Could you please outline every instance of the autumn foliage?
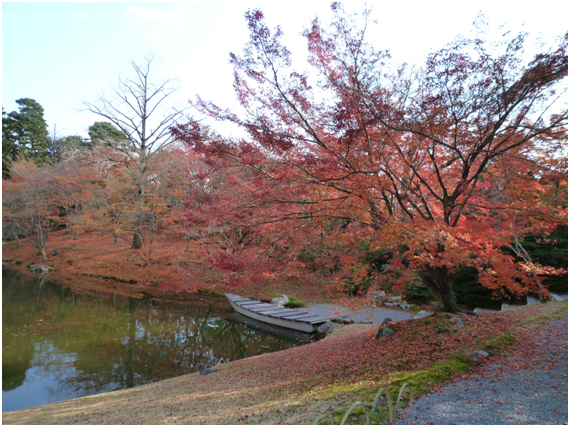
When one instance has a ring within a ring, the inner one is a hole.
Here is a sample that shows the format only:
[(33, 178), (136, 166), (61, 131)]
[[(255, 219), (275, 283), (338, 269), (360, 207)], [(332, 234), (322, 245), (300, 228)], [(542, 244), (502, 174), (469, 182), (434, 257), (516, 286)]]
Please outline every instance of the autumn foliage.
[[(547, 232), (566, 220), (566, 142), (567, 111), (553, 113), (550, 107), (567, 75), (567, 36), (555, 49), (541, 53), (527, 64), (521, 59), (525, 39), (523, 34), (492, 44), (486, 41), (480, 24), (475, 38), (461, 38), (429, 56), (421, 69), (391, 63), (389, 52), (375, 50), (366, 40), (365, 27), (334, 3), (334, 21), (326, 27), (316, 18), (305, 32), (312, 72), (301, 73), (292, 68), (291, 54), (281, 42), (281, 28), (270, 31), (260, 10), (245, 13), (251, 37), (242, 55), (229, 55), (234, 68), (234, 88), (244, 113), (226, 110), (199, 98), (193, 104), (204, 115), (240, 126), (248, 136), (241, 138), (219, 136), (195, 120), (174, 129), (174, 135), (219, 167), (234, 168), (235, 197), (226, 197), (222, 218), (240, 227), (258, 228), (265, 235), (279, 235), (288, 255), (315, 252), (329, 265), (330, 282), (339, 284), (372, 281), (381, 286), (376, 274), (397, 271), (399, 284), (418, 276), (445, 311), (458, 311), (451, 290), (450, 275), (460, 267), (476, 266), (483, 286), (521, 296), (531, 291), (546, 296), (539, 277), (544, 271), (529, 259), (516, 259), (504, 250), (526, 232)], [(382, 270), (365, 261), (363, 248), (389, 258)]]
[[(4, 218), (22, 236), (45, 243), (40, 235), (63, 225), (72, 233), (89, 232), (131, 244), (133, 248), (125, 257), (138, 257), (141, 269), (160, 270), (168, 260), (164, 241), (177, 246), (193, 261), (182, 261), (179, 278), (196, 288), (258, 286), (260, 295), (269, 282), (292, 278), (339, 295), (365, 295), (382, 288), (396, 293), (409, 283), (423, 284), (445, 311), (458, 311), (451, 289), (451, 276), (461, 268), (476, 267), (480, 283), (500, 295), (549, 294), (541, 278), (561, 272), (535, 263), (521, 244), (527, 234), (546, 234), (567, 221), (567, 109), (558, 109), (557, 99), (564, 89), (568, 72), (566, 35), (558, 45), (524, 61), (525, 35), (507, 35), (497, 43), (486, 40), (484, 21), (475, 22), (472, 38), (462, 37), (428, 56), (421, 68), (393, 62), (388, 51), (378, 50), (366, 40), (369, 11), (360, 17), (347, 14), (339, 3), (333, 3), (334, 20), (326, 26), (316, 18), (303, 33), (307, 43), (309, 72), (293, 69), (291, 53), (282, 42), (282, 29), (269, 30), (259, 9), (245, 13), (251, 37), (242, 54), (229, 54), (234, 70), (234, 91), (242, 109), (226, 110), (199, 97), (191, 103), (197, 112), (188, 122), (176, 124), (157, 150), (131, 150), (102, 143), (58, 165), (36, 168), (48, 177), (39, 181), (50, 189), (30, 194), (26, 211), (19, 200), (36, 181), (22, 181), (16, 171), (13, 181), (4, 181)], [(204, 116), (239, 127), (242, 132), (226, 136), (203, 124)], [(30, 164), (21, 163), (18, 167), (34, 170)], [(37, 205), (39, 214), (32, 214), (30, 208)]]

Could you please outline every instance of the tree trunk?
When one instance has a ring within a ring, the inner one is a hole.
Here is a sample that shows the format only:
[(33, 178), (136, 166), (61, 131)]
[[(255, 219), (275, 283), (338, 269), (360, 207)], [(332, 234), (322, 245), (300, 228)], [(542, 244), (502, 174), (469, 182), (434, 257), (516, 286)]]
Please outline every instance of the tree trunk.
[(141, 248), (143, 244), (142, 235), (140, 231), (139, 230), (135, 230), (134, 233), (132, 247), (134, 249), (139, 249)]
[(438, 304), (444, 311), (452, 313), (457, 313), (459, 310), (452, 293), (450, 276), (447, 267), (434, 267), (428, 266), (418, 273), (424, 283), (431, 294), (436, 300)]
[(120, 234), (116, 233), (114, 235), (114, 240), (113, 245), (118, 245), (119, 243), (119, 235)]
[(41, 255), (43, 260), (46, 261), (48, 259), (44, 248), (42, 247), (40, 247), (39, 250), (39, 254)]

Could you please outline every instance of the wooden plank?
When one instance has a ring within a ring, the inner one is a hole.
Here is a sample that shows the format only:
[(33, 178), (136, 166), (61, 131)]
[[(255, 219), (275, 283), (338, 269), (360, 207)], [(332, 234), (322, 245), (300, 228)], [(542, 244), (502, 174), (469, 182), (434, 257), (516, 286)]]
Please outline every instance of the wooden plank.
[(268, 315), (272, 313), (282, 313), (284, 309), (282, 308), (268, 308), (268, 309), (261, 311), (258, 312), (261, 314), (268, 314)]
[(298, 314), (293, 316), (281, 317), (281, 318), (285, 320), (295, 320), (295, 321), (303, 319), (309, 317), (313, 317), (313, 315), (307, 314)]
[(306, 315), (310, 313), (307, 312), (296, 312), (298, 313), (293, 313), (285, 314), (279, 317), (286, 319), (296, 316), (302, 315)]
[(248, 300), (250, 301), (241, 302), (237, 302), (238, 305), (242, 306), (246, 306), (258, 304), (268, 304), (263, 302), (254, 300)]
[(267, 311), (270, 307), (260, 305), (258, 306), (253, 306), (243, 307), (246, 308), (248, 310), (258, 313), (262, 312), (263, 311)]
[(296, 317), (292, 319), (297, 321), (300, 320), (306, 321), (311, 320), (319, 320), (323, 319), (322, 317), (318, 315), (312, 315), (310, 314), (306, 315), (302, 315), (302, 317)]
[(285, 317), (300, 314), (302, 314), (297, 312), (293, 312), (290, 310), (283, 310), (279, 312), (274, 314), (275, 317), (280, 317), (278, 318)]

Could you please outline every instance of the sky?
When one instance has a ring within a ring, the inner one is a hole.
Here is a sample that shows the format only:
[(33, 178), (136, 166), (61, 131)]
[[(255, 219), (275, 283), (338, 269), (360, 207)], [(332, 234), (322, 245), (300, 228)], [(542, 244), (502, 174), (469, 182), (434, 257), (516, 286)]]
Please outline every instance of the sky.
[[(236, 103), (232, 88), (232, 69), (228, 62), (230, 52), (240, 54), (249, 37), (243, 14), (249, 9), (261, 8), (270, 28), (280, 25), (284, 31), (286, 44), (293, 53), (294, 63), (306, 70), (306, 44), (301, 34), (316, 15), (325, 24), (331, 17), (329, 2), (292, 1), (286, 2), (183, 2), (179, 3), (129, 2), (2, 2), (2, 105), (6, 112), (17, 110), (16, 99), (33, 98), (43, 106), (50, 133), (60, 137), (71, 135), (87, 136), (88, 127), (102, 118), (83, 110), (83, 101), (95, 102), (116, 88), (119, 75), (128, 75), (131, 61), (137, 61), (149, 53), (156, 55), (153, 72), (158, 82), (169, 78), (176, 81), (180, 89), (172, 99), (173, 104), (184, 106), (197, 94), (224, 107), (233, 107)], [(432, 50), (437, 50), (460, 34), (468, 35), (472, 22), (480, 11), (487, 16), (491, 29), (502, 25), (515, 31), (524, 30), (549, 42), (567, 31), (568, 6), (565, 1), (544, 0), (531, 3), (501, 0), (468, 2), (424, 0), (368, 2), (366, 6), (373, 8), (372, 17), (379, 22), (369, 30), (370, 39), (378, 50), (389, 49), (396, 60), (411, 63), (418, 63)], [(362, 12), (366, 4), (359, 2), (349, 2), (344, 8), (352, 12)]]

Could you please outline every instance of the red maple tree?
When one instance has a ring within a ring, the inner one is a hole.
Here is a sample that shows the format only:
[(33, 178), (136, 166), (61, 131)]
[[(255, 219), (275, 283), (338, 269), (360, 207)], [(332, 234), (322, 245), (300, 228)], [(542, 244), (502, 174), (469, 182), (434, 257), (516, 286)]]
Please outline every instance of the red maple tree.
[(345, 267), (337, 276), (362, 275), (357, 247), (364, 242), (372, 249), (391, 253), (392, 267), (408, 266), (402, 280), (408, 280), (415, 271), (445, 311), (458, 311), (451, 290), (450, 274), (460, 266), (477, 266), (484, 286), (521, 295), (531, 291), (547, 294), (537, 283), (538, 268), (530, 260), (519, 262), (502, 250), (524, 232), (548, 231), (568, 218), (565, 197), (567, 158), (565, 143), (568, 110), (549, 114), (567, 74), (567, 34), (558, 47), (536, 55), (528, 65), (521, 60), (526, 38), (523, 34), (491, 44), (483, 40), (481, 31), (474, 39), (461, 38), (429, 56), (422, 68), (415, 70), (405, 65), (391, 66), (389, 53), (375, 50), (366, 40), (365, 27), (344, 12), (338, 3), (333, 3), (334, 19), (326, 28), (316, 18), (304, 34), (308, 41), (309, 61), (316, 73), (301, 73), (291, 69), (291, 54), (281, 42), (281, 29), (270, 32), (259, 9), (245, 13), (251, 35), (242, 55), (229, 55), (234, 68), (234, 88), (244, 113), (227, 110), (198, 98), (194, 105), (200, 112), (219, 120), (237, 124), (248, 133), (244, 138), (225, 138), (208, 131), (196, 119), (172, 129), (175, 136), (214, 161), (247, 169), (256, 187), (231, 208), (236, 212), (246, 207), (258, 213), (246, 215), (243, 224), (279, 223), (283, 230), (311, 225), (318, 235), (325, 223), (329, 225), (327, 236), (339, 244), (340, 265)]

